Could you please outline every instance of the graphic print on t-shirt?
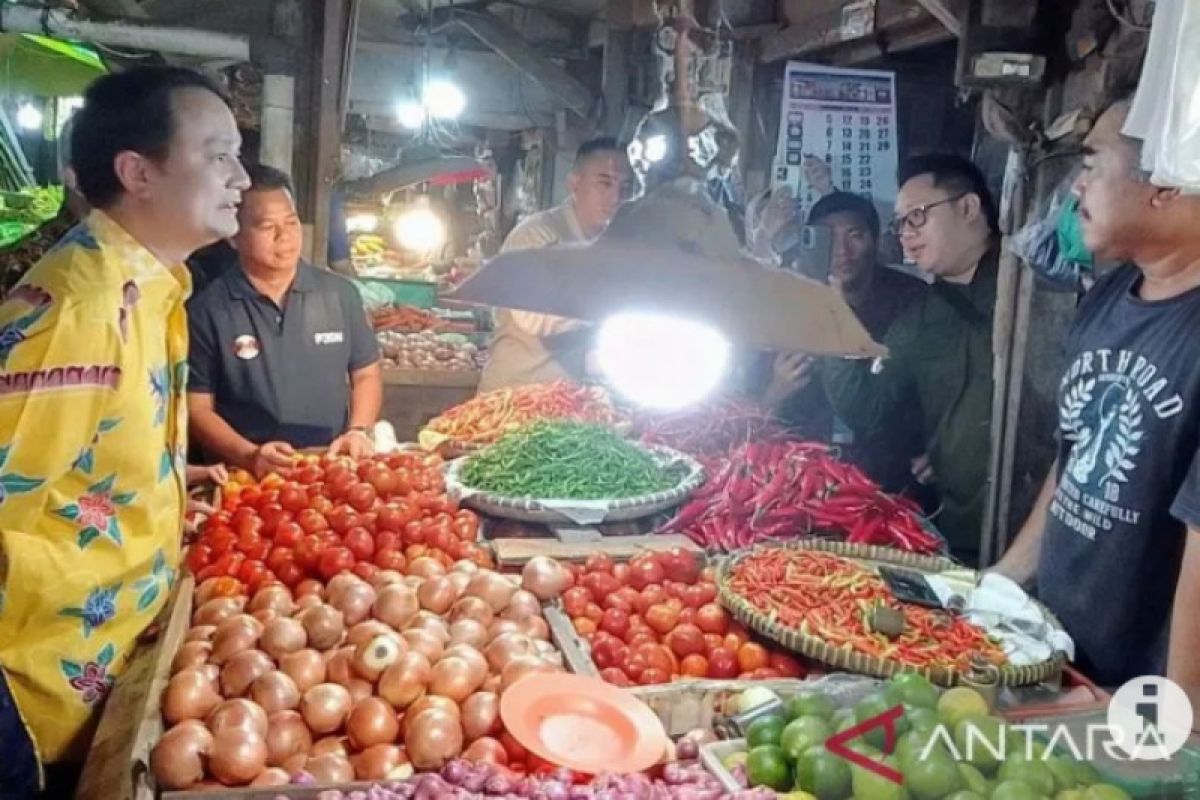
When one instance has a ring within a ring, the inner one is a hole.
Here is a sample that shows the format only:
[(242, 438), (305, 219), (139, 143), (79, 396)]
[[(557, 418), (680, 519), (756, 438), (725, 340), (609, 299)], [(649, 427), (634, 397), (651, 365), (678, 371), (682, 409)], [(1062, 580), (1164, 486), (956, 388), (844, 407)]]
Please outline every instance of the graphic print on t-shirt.
[(1183, 410), (1182, 399), (1156, 365), (1143, 356), (1129, 350), (1096, 349), (1080, 353), (1064, 376), (1060, 393), (1060, 428), (1064, 441), (1070, 444), (1070, 451), (1050, 512), (1070, 529), (1093, 541), (1099, 531), (1112, 531), (1116, 524), (1137, 525), (1143, 511), (1121, 505), (1123, 488), (1135, 474), (1145, 447), (1147, 425), (1175, 416)]

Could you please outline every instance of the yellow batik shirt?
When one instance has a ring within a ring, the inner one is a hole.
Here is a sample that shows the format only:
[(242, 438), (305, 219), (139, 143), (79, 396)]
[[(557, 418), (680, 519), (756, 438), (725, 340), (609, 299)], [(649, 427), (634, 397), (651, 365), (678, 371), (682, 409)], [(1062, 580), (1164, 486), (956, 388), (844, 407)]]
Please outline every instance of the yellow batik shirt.
[(96, 211), (70, 232), (36, 264), (0, 304), (0, 666), (43, 762), (82, 759), (104, 700), (138, 638), (164, 604), (178, 568), (185, 490), (187, 328), (184, 304), (192, 285), (184, 265), (166, 266), (103, 213)]

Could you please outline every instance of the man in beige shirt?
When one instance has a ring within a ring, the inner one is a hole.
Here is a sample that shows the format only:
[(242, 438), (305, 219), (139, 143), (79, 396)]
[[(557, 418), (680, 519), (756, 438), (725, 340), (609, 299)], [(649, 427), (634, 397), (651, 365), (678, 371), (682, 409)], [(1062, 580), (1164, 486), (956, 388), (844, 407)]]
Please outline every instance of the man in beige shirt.
[[(530, 216), (518, 224), (509, 234), (502, 247), (502, 252), (590, 242), (603, 232), (631, 191), (633, 176), (624, 147), (614, 139), (605, 137), (588, 141), (580, 147), (567, 182), (569, 198), (559, 206)], [(590, 326), (583, 322), (545, 314), (509, 309), (498, 309), (496, 330), (490, 349), (491, 355), (481, 377), (479, 391), (564, 379), (581, 380), (586, 372), (585, 363), (592, 336)]]

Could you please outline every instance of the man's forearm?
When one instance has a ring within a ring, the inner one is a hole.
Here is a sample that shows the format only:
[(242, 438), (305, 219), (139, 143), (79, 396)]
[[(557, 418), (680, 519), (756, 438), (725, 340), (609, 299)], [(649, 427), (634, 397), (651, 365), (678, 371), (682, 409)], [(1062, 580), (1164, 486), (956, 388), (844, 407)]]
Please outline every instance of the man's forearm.
[(375, 363), (351, 373), (351, 385), (349, 415), (349, 428), (371, 428), (378, 420), (382, 404), (383, 394), (382, 370), (379, 362)]
[(245, 469), (252, 469), (257, 446), (237, 433), (215, 410), (200, 410), (192, 409), (190, 413), (191, 434), (204, 450), (218, 460), (231, 465)]
[(1058, 475), (1057, 462), (1053, 462), (1033, 508), (1012, 545), (995, 567), (998, 572), (1023, 585), (1029, 585), (1034, 579), (1037, 573), (1048, 512), (1057, 486)]
[(1195, 705), (1200, 699), (1200, 622), (1196, 615), (1196, 609), (1200, 607), (1200, 529), (1189, 526), (1186, 533), (1187, 541), (1174, 600), (1171, 624), (1167, 677), (1185, 689)]

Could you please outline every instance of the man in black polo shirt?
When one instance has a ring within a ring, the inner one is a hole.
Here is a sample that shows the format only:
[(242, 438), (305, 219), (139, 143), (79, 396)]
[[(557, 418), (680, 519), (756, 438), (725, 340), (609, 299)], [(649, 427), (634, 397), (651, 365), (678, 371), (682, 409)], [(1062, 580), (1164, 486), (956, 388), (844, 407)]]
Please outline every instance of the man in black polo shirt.
[(357, 291), (347, 280), (299, 261), (302, 235), (288, 177), (278, 170), (262, 165), (249, 168), (252, 185), (244, 194), (239, 211), (240, 232), (232, 241), (238, 252), (240, 268), (227, 270), (189, 303), (190, 355), (189, 406), (191, 434), (207, 458), (247, 469), (257, 475), (290, 466), (294, 448), (328, 446), (330, 454), (368, 455), (374, 449), (366, 431), (377, 421), (382, 399), (382, 381), (378, 349)]

